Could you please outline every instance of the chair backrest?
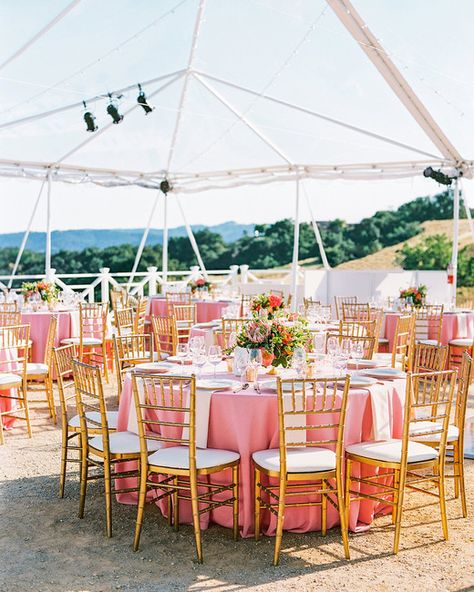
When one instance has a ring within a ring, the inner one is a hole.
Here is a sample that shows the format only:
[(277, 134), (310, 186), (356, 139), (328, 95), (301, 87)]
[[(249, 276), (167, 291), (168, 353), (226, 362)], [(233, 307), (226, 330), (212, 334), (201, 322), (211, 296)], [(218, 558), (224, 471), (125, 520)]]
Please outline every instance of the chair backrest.
[(176, 321), (186, 321), (192, 325), (196, 323), (196, 304), (181, 304), (171, 303), (171, 314), (175, 316)]
[(170, 355), (176, 355), (176, 351), (178, 340), (176, 321), (175, 316), (163, 316), (165, 317), (152, 316), (151, 320), (155, 346), (156, 350), (160, 356), (162, 353)]
[(133, 322), (133, 333), (138, 334), (144, 333), (145, 329), (146, 319), (148, 308), (148, 304), (149, 302), (147, 298), (140, 298), (136, 304)]
[(30, 331), (30, 324), (23, 324), (21, 325), (12, 325), (0, 327), (0, 374), (8, 374), (12, 373), (21, 375), (24, 381), (26, 381), (26, 370), (28, 359), (28, 346)]
[(280, 468), (282, 474), (286, 473), (286, 454), (287, 448), (303, 447), (307, 448), (316, 447), (328, 447), (335, 448), (336, 455), (337, 469), (341, 469), (344, 462), (344, 428), (350, 380), (350, 376), (341, 378), (289, 379), (277, 378), (277, 385), (279, 428)]
[(59, 395), (63, 430), (67, 427), (68, 419), (68, 411), (67, 407), (70, 400), (74, 399), (74, 405), (76, 402), (76, 397), (74, 388), (73, 371), (73, 361), (77, 356), (77, 347), (74, 343), (56, 348), (53, 348), (53, 358), (56, 371), (56, 377)]
[(125, 288), (113, 286), (110, 291), (110, 297), (112, 309), (115, 311), (121, 308), (127, 307), (128, 299), (128, 293)]
[(6, 302), (0, 303), (0, 312), (17, 312), (18, 310), (18, 303), (19, 302), (16, 301), (12, 302)]
[(414, 351), (413, 372), (416, 373), (436, 371), (440, 371), (445, 368), (447, 355), (447, 347), (442, 346), (419, 343), (414, 345)]
[(0, 327), (6, 326), (17, 325), (21, 325), (21, 312), (17, 311), (0, 311)]
[(401, 362), (402, 368), (405, 371), (411, 371), (413, 360), (414, 334), (414, 315), (403, 315), (398, 317), (394, 339), (392, 353), (392, 367), (395, 367), (397, 362)]
[(372, 359), (374, 354), (375, 342), (376, 341), (374, 336), (362, 335), (354, 335), (350, 336), (345, 334), (328, 332), (326, 335), (326, 352), (327, 350), (327, 341), (330, 337), (334, 337), (338, 339), (340, 345), (342, 345), (343, 341), (350, 342), (351, 350), (354, 346), (354, 344), (359, 344), (362, 351), (358, 358), (365, 359)]
[(97, 302), (93, 303), (79, 303), (80, 321), (80, 338), (81, 340), (88, 337), (94, 337), (104, 339), (107, 327), (108, 302)]
[(52, 315), (50, 318), (46, 343), (44, 362), (48, 367), (51, 370), (53, 359), (52, 360), (54, 346), (57, 333), (58, 318), (56, 315)]
[(252, 295), (245, 294), (241, 294), (241, 304), (240, 311), (241, 317), (246, 317), (250, 314), (250, 310), (252, 299)]
[(415, 322), (415, 339), (418, 340), (435, 339), (439, 345), (440, 343), (442, 327), (444, 306), (442, 305), (425, 305), (425, 306), (414, 308)]
[(134, 311), (132, 307), (128, 307), (124, 308), (119, 308), (114, 309), (115, 326), (117, 330), (118, 335), (121, 336), (134, 331)]
[[(455, 411), (455, 419), (454, 417), (455, 425), (460, 429), (460, 440), (463, 439), (467, 404), (470, 384), (471, 384), (473, 368), (473, 360), (467, 352), (463, 352), (462, 361), (460, 371), (458, 375), (458, 384), (456, 396)], [(463, 449), (461, 445), (461, 452)]]
[(130, 334), (119, 336), (114, 335), (113, 338), (115, 365), (117, 374), (117, 385), (120, 396), (123, 384), (122, 377), (123, 372), (139, 363), (153, 362), (154, 347), (153, 346), (153, 334)]
[[(431, 440), (433, 435), (439, 434), (439, 460), (444, 463), (448, 425), (449, 425), (451, 407), (456, 381), (456, 370), (447, 371), (424, 372), (415, 374), (410, 372), (407, 375), (407, 387), (404, 410), (401, 463), (402, 467), (407, 465), (407, 458), (408, 444), (410, 433), (416, 434), (415, 439), (422, 439), (424, 435), (429, 435)], [(430, 422), (430, 427), (425, 429), (422, 425), (417, 427), (418, 422)]]
[(345, 321), (341, 320), (339, 323), (339, 333), (344, 335), (356, 337), (366, 337), (364, 336), (372, 337), (376, 337), (376, 320)]
[(352, 303), (356, 303), (359, 301), (358, 300), (357, 296), (335, 296), (334, 299), (335, 302), (336, 316), (337, 319), (342, 319), (342, 304), (344, 303), (348, 304)]
[(224, 342), (227, 342), (228, 338), (231, 333), (238, 333), (247, 320), (243, 318), (236, 319), (221, 319), (221, 329)]
[(189, 447), (190, 471), (196, 471), (196, 413), (195, 376), (176, 376), (141, 373), (137, 370), (132, 373), (133, 392), (140, 440), (141, 459), (146, 460), (148, 453), (146, 439), (153, 439), (168, 445)]
[(371, 319), (371, 311), (369, 303), (347, 302), (341, 302), (342, 314), (342, 320), (349, 321), (363, 320), (366, 321)]
[[(89, 429), (94, 430), (95, 434), (99, 429), (102, 435), (104, 459), (108, 460), (110, 453), (110, 448), (109, 444), (107, 411), (103, 388), (101, 373), (99, 366), (87, 364), (74, 359), (73, 362), (73, 373), (75, 389), (77, 410), (80, 418), (81, 438), (81, 444), (83, 452), (83, 461), (85, 462), (84, 452), (87, 454), (87, 445), (89, 437)], [(91, 413), (99, 413), (100, 420), (97, 421)]]

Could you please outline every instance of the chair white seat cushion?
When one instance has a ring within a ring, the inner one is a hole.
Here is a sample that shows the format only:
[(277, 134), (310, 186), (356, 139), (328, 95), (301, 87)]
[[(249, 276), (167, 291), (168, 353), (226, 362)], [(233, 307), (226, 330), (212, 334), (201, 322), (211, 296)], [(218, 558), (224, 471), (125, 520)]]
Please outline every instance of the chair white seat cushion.
[(27, 375), (44, 375), (48, 374), (49, 369), (47, 364), (41, 363), (27, 363), (27, 366), (26, 371)]
[[(107, 419), (109, 428), (113, 429), (117, 429), (118, 415), (118, 411), (107, 411)], [(95, 411), (86, 412), (86, 418), (91, 420), (100, 424), (101, 418), (100, 413)], [(78, 428), (80, 427), (80, 419), (79, 415), (75, 415), (67, 422), (71, 427)], [(92, 429), (100, 429), (100, 426), (95, 423), (88, 423), (88, 427)]]
[[(148, 457), (149, 465), (179, 469), (189, 469), (189, 448), (186, 446), (174, 446), (176, 447), (163, 448), (152, 454)], [(240, 459), (240, 455), (236, 452), (226, 450), (205, 448), (207, 449), (196, 449), (196, 463), (197, 469), (207, 469), (234, 462)]]
[[(85, 346), (100, 345), (102, 344), (102, 340), (98, 338), (90, 337), (84, 337), (82, 341), (83, 345)], [(78, 337), (70, 337), (72, 338), (68, 338), (61, 340), (61, 344), (74, 344), (79, 345), (80, 343), (80, 338)]]
[(389, 342), (389, 340), (387, 338), (383, 337), (379, 337), (378, 341), (380, 345), (381, 344), (388, 344)]
[[(401, 462), (402, 440), (395, 439), (389, 440), (364, 442), (350, 445), (346, 447), (346, 452), (370, 459), (394, 463)], [(408, 463), (422, 462), (432, 460), (438, 457), (438, 451), (431, 447), (417, 442), (409, 441), (408, 446)]]
[(474, 342), (473, 338), (457, 338), (449, 341), (449, 345), (451, 345), (457, 347), (469, 347), (473, 346)]
[(418, 339), (417, 338), (416, 343), (426, 345), (431, 345), (436, 346), (439, 344), (438, 340), (434, 339)]
[[(428, 421), (420, 421), (418, 422), (412, 422), (409, 429), (410, 437), (418, 441), (439, 442), (441, 438), (441, 434), (438, 430), (442, 429), (442, 424), (440, 423)], [(459, 428), (452, 424), (448, 424), (448, 431), (447, 442), (455, 442), (459, 437)], [(428, 432), (437, 432), (433, 434), (427, 433)]]
[[(109, 435), (109, 442), (110, 452), (113, 454), (129, 454), (140, 453), (140, 445), (139, 436), (132, 432), (124, 431), (122, 432), (111, 432)], [(102, 434), (89, 439), (89, 445), (94, 448), (103, 451), (103, 445)], [(149, 451), (158, 450), (162, 445), (162, 443), (155, 440), (147, 439), (147, 446)]]
[(22, 383), (22, 379), (19, 375), (12, 373), (3, 373), (5, 374), (0, 374), (0, 385), (13, 385), (20, 384)]
[[(335, 470), (336, 466), (336, 456), (334, 452), (328, 449), (320, 447), (308, 447), (304, 448), (286, 448), (287, 473), (307, 473), (329, 471)], [(272, 449), (268, 450), (264, 450), (253, 453), (252, 457), (255, 463), (261, 467), (270, 471), (280, 472), (280, 456), (279, 449)]]

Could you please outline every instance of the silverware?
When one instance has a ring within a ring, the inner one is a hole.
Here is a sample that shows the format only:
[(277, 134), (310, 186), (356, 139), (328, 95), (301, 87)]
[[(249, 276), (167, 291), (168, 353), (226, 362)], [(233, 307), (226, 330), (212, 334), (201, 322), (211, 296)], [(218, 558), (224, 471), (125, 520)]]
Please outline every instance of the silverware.
[(240, 391), (245, 390), (249, 387), (249, 383), (246, 383), (242, 385), (233, 389), (232, 392), (235, 393), (242, 392)]

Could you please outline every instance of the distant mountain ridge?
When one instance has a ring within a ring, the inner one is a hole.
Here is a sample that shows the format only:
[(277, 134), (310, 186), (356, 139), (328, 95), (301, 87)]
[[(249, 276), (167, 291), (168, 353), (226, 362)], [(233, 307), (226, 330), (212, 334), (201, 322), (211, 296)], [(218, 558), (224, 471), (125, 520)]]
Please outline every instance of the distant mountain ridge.
[[(103, 248), (125, 244), (138, 245), (145, 229), (78, 229), (61, 231), (57, 230), (52, 232), (52, 249), (53, 253), (63, 250), (71, 250), (78, 251), (92, 247)], [(226, 243), (230, 243), (240, 238), (246, 233), (252, 234), (254, 230), (254, 224), (240, 224), (232, 221), (212, 226), (193, 225), (193, 233), (206, 228), (213, 232), (221, 235)], [(26, 248), (32, 251), (39, 252), (45, 252), (45, 232), (32, 232), (29, 237)], [(23, 233), (6, 233), (0, 235), (0, 247), (19, 247), (23, 237)], [(162, 244), (163, 238), (163, 229), (151, 229), (148, 236), (147, 245)], [(179, 237), (187, 235), (185, 226), (169, 229), (169, 237)]]

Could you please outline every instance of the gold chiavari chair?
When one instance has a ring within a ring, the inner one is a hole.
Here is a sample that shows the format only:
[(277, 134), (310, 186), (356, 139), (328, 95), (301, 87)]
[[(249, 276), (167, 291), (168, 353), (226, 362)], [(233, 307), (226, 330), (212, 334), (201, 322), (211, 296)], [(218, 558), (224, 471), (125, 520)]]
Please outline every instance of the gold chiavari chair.
[(342, 305), (345, 304), (357, 303), (358, 301), (357, 296), (336, 296), (334, 297), (336, 317), (339, 321), (343, 318)]
[(0, 399), (9, 400), (13, 405), (5, 411), (0, 410), (0, 444), (4, 444), (3, 423), (3, 417), (10, 417), (26, 421), (28, 435), (31, 439), (32, 433), (29, 412), (27, 393), (26, 373), (28, 349), (26, 345), (29, 341), (29, 334), (30, 326), (26, 324), (0, 327)]
[(113, 335), (114, 353), (117, 376), (118, 399), (120, 399), (121, 392), (123, 387), (123, 374), (128, 370), (139, 364), (153, 362), (154, 357), (153, 334), (143, 334), (130, 334), (119, 336)]
[(105, 379), (108, 381), (108, 366), (106, 336), (107, 329), (108, 303), (104, 302), (99, 302), (95, 303), (79, 303), (80, 333), (79, 337), (73, 337), (62, 340), (60, 344), (74, 344), (78, 345), (78, 358), (82, 361), (93, 358), (98, 362), (97, 348), (101, 349), (102, 365)]
[(12, 311), (7, 310), (3, 311), (0, 311), (0, 327), (10, 326), (14, 325), (17, 326), (21, 324), (21, 312), (17, 311)]
[[(460, 373), (458, 377), (458, 382), (455, 400), (455, 406), (454, 421), (448, 425), (447, 432), (447, 446), (453, 450), (453, 474), (446, 474), (446, 477), (454, 478), (455, 492), (455, 498), (461, 497), (461, 503), (463, 518), (467, 518), (467, 509), (464, 470), (464, 445), (465, 423), (466, 412), (470, 381), (470, 377), (472, 372), (473, 360), (466, 352), (463, 357)], [(411, 424), (410, 429), (410, 437), (430, 446), (439, 447), (440, 441), (439, 422), (421, 421), (417, 424)]]
[(371, 337), (376, 337), (376, 320), (344, 321), (340, 320), (339, 323), (339, 333), (344, 335), (358, 337), (362, 337), (366, 336)]
[[(122, 471), (118, 465), (122, 461), (138, 461), (140, 457), (140, 441), (137, 434), (126, 431), (121, 432), (110, 431), (108, 423), (108, 414), (104, 394), (100, 367), (86, 364), (73, 359), (73, 373), (76, 395), (76, 403), (79, 416), (80, 430), (81, 456), (79, 518), (84, 518), (87, 483), (91, 480), (104, 479), (104, 486), (107, 536), (112, 537), (112, 496), (118, 492), (113, 485), (114, 480), (127, 477), (138, 477), (138, 470)], [(137, 487), (119, 489), (121, 493), (138, 491)], [(154, 442), (149, 442), (149, 451), (158, 449)], [(91, 475), (88, 469), (93, 469), (97, 472)]]
[[(58, 318), (53, 314), (50, 319), (46, 343), (44, 359), (42, 363), (38, 363), (28, 362), (26, 369), (27, 387), (29, 392), (45, 392), (50, 415), (54, 422), (57, 423), (57, 418), (54, 398), (53, 385), (53, 349), (57, 331)], [(30, 403), (37, 402), (42, 402), (45, 400), (28, 398)]]
[[(140, 476), (140, 490), (133, 550), (138, 550), (146, 498), (148, 489), (155, 491), (154, 501), (168, 497), (169, 521), (179, 530), (179, 500), (187, 500), (191, 502), (198, 563), (203, 562), (200, 520), (200, 515), (228, 505), (232, 510), (234, 540), (238, 538), (238, 508), (239, 482), (238, 475), (240, 456), (237, 452), (218, 449), (196, 448), (196, 402), (195, 377), (151, 375), (134, 371), (133, 376), (133, 390), (141, 445)], [(227, 470), (232, 470), (232, 481), (228, 483), (210, 483), (209, 476)], [(146, 438), (152, 439), (159, 449), (150, 455), (146, 443)], [(231, 493), (223, 499), (225, 492)]]
[(341, 306), (342, 310), (342, 320), (347, 321), (356, 321), (371, 320), (371, 311), (369, 303), (349, 303), (343, 302)]
[(415, 324), (415, 339), (417, 342), (421, 342), (433, 345), (440, 345), (441, 341), (441, 335), (443, 318), (444, 306), (442, 305), (426, 305), (418, 308), (414, 308)]
[[(77, 345), (72, 344), (52, 349), (53, 353), (60, 404), (61, 416), (61, 458), (59, 495), (63, 499), (65, 486), (67, 466), (68, 462), (81, 463), (81, 453), (80, 434), (81, 430), (79, 414), (70, 415), (68, 407), (72, 404), (76, 412), (76, 396), (73, 377), (73, 360), (77, 358)], [(107, 411), (108, 431), (115, 431), (117, 427), (118, 411)], [(89, 421), (88, 434), (101, 434), (101, 429)], [(88, 420), (91, 419), (95, 422), (100, 421), (100, 416), (96, 411), (86, 412)], [(73, 450), (78, 452), (78, 458), (71, 458), (68, 453)], [(70, 444), (71, 439), (78, 439), (78, 445)]]
[(446, 366), (447, 352), (447, 347), (422, 343), (416, 343), (414, 346), (413, 366), (412, 370), (415, 373), (438, 371), (444, 370)]
[(331, 305), (320, 305), (319, 307), (319, 311), (324, 323), (324, 319), (328, 320), (326, 321), (331, 321), (332, 317), (332, 309)]
[(196, 324), (196, 304), (185, 305), (181, 304), (172, 304), (171, 314), (175, 317), (176, 321), (177, 334), (178, 342), (187, 342), (190, 337), (191, 328)]
[(320, 300), (316, 300), (311, 297), (303, 297), (303, 304), (305, 308), (306, 308), (311, 305), (320, 305), (321, 303), (321, 301)]
[(172, 305), (175, 304), (188, 305), (192, 304), (192, 294), (189, 292), (167, 292), (165, 296), (167, 305), (167, 314), (170, 315), (172, 314)]
[(413, 357), (415, 341), (414, 336), (414, 315), (402, 315), (397, 318), (396, 328), (393, 342), (392, 353), (387, 354), (381, 353), (377, 353), (377, 359), (384, 360), (390, 363), (394, 369), (399, 365), (403, 371), (411, 371), (413, 363)]
[(135, 307), (135, 313), (133, 323), (133, 332), (136, 334), (140, 334), (145, 332), (146, 319), (148, 307), (149, 302), (147, 298), (140, 298), (137, 303)]
[(361, 355), (357, 358), (364, 359), (372, 359), (374, 354), (375, 342), (375, 337), (371, 336), (363, 335), (358, 336), (356, 335), (351, 335), (332, 333), (326, 333), (326, 352), (327, 350), (327, 341), (330, 337), (334, 337), (338, 339), (340, 345), (343, 341), (350, 342), (351, 350), (355, 344), (359, 344), (361, 351)]
[(0, 312), (17, 312), (18, 310), (18, 305), (17, 301), (13, 301), (15, 302), (6, 302), (0, 303)]
[[(458, 338), (453, 339), (448, 342), (448, 367), (452, 369), (456, 369), (460, 370), (462, 363), (464, 353), (466, 353), (472, 358), (474, 358), (474, 338), (470, 337)], [(472, 380), (472, 373), (471, 375), (471, 382)]]
[(130, 333), (134, 333), (134, 311), (132, 307), (125, 308), (119, 308), (114, 309), (114, 316), (115, 326), (117, 330), (117, 334), (120, 336)]
[(156, 350), (158, 359), (166, 359), (167, 357), (176, 355), (178, 339), (176, 320), (174, 316), (170, 316), (162, 317), (152, 316), (152, 331), (154, 339), (155, 349)]
[(113, 286), (110, 291), (110, 297), (112, 310), (115, 311), (128, 306), (128, 293), (126, 289), (118, 286)]
[(223, 343), (227, 343), (230, 333), (238, 333), (241, 329), (245, 323), (247, 319), (243, 318), (237, 319), (221, 319), (221, 331), (222, 339)]
[[(405, 398), (402, 439), (395, 439), (363, 442), (346, 446), (346, 511), (349, 516), (350, 502), (368, 499), (392, 505), (392, 522), (395, 526), (393, 553), (398, 554), (405, 489), (409, 489), (437, 497), (440, 505), (442, 527), (444, 538), (448, 539), (448, 528), (445, 495), (445, 455), (450, 411), (456, 379), (455, 370), (415, 374), (409, 373), (407, 377), (407, 394)], [(413, 424), (426, 422), (436, 426), (429, 434), (439, 434), (439, 444), (437, 449), (410, 438), (410, 428)], [(370, 476), (362, 469), (362, 477), (353, 476), (351, 472), (353, 463), (360, 463), (365, 466), (382, 468), (388, 470)], [(357, 483), (360, 491), (351, 491), (352, 483)], [(436, 495), (432, 490), (433, 482), (439, 490)], [(388, 485), (386, 480), (393, 477), (393, 485)]]
[(384, 312), (382, 308), (370, 307), (370, 319), (376, 321), (375, 334), (376, 339), (375, 348), (375, 352), (378, 352), (380, 345), (387, 346), (389, 342), (388, 340), (382, 333), (384, 325)]
[[(343, 437), (350, 377), (343, 378), (304, 379), (277, 379), (279, 427), (279, 448), (254, 452), (252, 456), (255, 474), (255, 539), (260, 539), (260, 516), (262, 507), (277, 516), (277, 523), (273, 564), (278, 566), (283, 532), (285, 507), (321, 506), (321, 526), (322, 536), (326, 534), (327, 501), (338, 509), (345, 556), (349, 560), (348, 523), (345, 513), (343, 476), (344, 458)], [(321, 497), (320, 502), (286, 502), (290, 496), (299, 496), (306, 492)], [(262, 474), (269, 478), (278, 479), (278, 486), (267, 485), (262, 482)], [(323, 432), (329, 429), (336, 433), (330, 438)]]

